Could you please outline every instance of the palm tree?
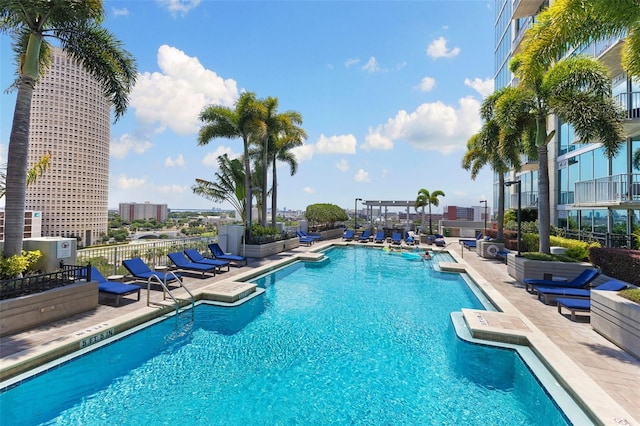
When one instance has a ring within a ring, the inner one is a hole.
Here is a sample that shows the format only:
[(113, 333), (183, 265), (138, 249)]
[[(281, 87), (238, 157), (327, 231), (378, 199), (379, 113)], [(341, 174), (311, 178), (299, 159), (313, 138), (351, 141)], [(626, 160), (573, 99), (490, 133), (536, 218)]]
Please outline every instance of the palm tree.
[[(51, 156), (48, 152), (40, 158), (27, 172), (27, 179), (26, 177), (27, 186), (36, 182), (38, 177), (42, 176), (49, 167), (50, 163)], [(0, 198), (4, 197), (6, 193), (6, 174), (5, 170), (0, 170)], [(4, 168), (6, 169), (6, 165)]]
[(104, 16), (102, 1), (42, 0), (3, 0), (0, 4), (0, 32), (12, 36), (14, 55), (19, 75), (13, 87), (18, 89), (7, 158), (4, 258), (21, 253), (24, 228), (24, 217), (27, 181), (30, 113), (33, 90), (38, 77), (45, 73), (51, 61), (51, 48), (45, 37), (56, 38), (65, 52), (93, 75), (103, 88), (104, 94), (114, 106), (116, 120), (123, 115), (127, 107), (129, 94), (136, 79), (137, 72), (134, 58), (109, 31), (101, 27)]
[[(526, 136), (523, 141), (512, 137), (507, 133), (501, 130), (501, 123), (496, 120), (495, 113), (495, 105), (502, 96), (509, 96), (512, 91), (517, 90), (511, 87), (506, 87), (496, 91), (484, 100), (480, 109), (480, 115), (484, 122), (481, 130), (470, 138), (467, 143), (467, 150), (462, 161), (462, 167), (466, 170), (471, 171), (471, 177), (474, 181), (482, 168), (487, 165), (498, 175), (499, 185), (497, 223), (497, 239), (502, 239), (504, 228), (505, 173), (509, 172), (509, 165), (516, 170), (520, 170), (520, 155), (514, 155), (520, 152), (525, 152), (534, 159), (537, 154), (531, 143), (531, 136)], [(503, 151), (507, 155), (502, 155)]]
[(219, 172), (214, 173), (218, 182), (213, 182), (202, 179), (196, 179), (196, 185), (192, 186), (193, 193), (213, 201), (228, 201), (238, 213), (244, 223), (246, 220), (246, 207), (245, 187), (244, 182), (245, 178), (244, 167), (242, 163), (239, 159), (230, 159), (226, 153), (218, 157)]
[(427, 189), (420, 189), (417, 196), (415, 204), (415, 208), (422, 207), (422, 216), (424, 219), (424, 207), (428, 205), (429, 215), (429, 235), (433, 235), (432, 226), (431, 205), (437, 207), (439, 204), (438, 196), (445, 196), (444, 192), (440, 190), (436, 190), (430, 193)]
[[(283, 113), (278, 113), (278, 109), (279, 103), (277, 98), (273, 97), (269, 97), (261, 101), (263, 107), (261, 120), (262, 124), (260, 139), (262, 158), (262, 169), (265, 173), (265, 179), (262, 180), (262, 222), (266, 227), (267, 207), (267, 196), (269, 192), (267, 186), (267, 174), (266, 172), (269, 168), (269, 164), (273, 164), (273, 183), (271, 191), (272, 197), (272, 208), (277, 206), (273, 199), (276, 197), (275, 185), (277, 181), (275, 174), (276, 164), (278, 152), (277, 142), (279, 138), (287, 135), (291, 138), (297, 138), (302, 144), (302, 139), (306, 138), (306, 134), (300, 126), (302, 122), (302, 117), (298, 112), (292, 111), (287, 111)], [(272, 210), (272, 223), (275, 227), (276, 215), (276, 210)]]
[[(613, 157), (622, 145), (624, 137), (621, 114), (614, 104), (610, 91), (610, 80), (607, 68), (595, 59), (581, 56), (569, 57), (551, 65), (546, 69), (541, 67), (527, 68), (520, 67), (525, 62), (532, 63), (535, 59), (517, 55), (511, 60), (510, 67), (520, 82), (516, 88), (498, 99), (495, 106), (495, 116), (497, 121), (501, 123), (506, 138), (530, 138), (536, 145), (539, 171), (538, 181), (539, 252), (550, 253), (550, 214), (549, 191), (548, 144), (554, 136), (555, 131), (548, 132), (547, 127), (548, 115), (555, 114), (564, 122), (573, 125), (577, 135), (583, 143), (598, 141), (602, 143), (609, 158)], [(500, 151), (510, 161), (521, 154), (510, 146)], [(531, 135), (532, 126), (535, 130), (535, 134)]]
[(548, 66), (551, 62), (565, 55), (569, 48), (589, 43), (595, 40), (626, 35), (622, 51), (622, 67), (632, 76), (640, 76), (640, 3), (636, 0), (588, 0), (555, 0), (549, 7), (538, 15), (536, 21), (526, 33), (523, 42), (523, 53), (532, 60), (526, 67), (535, 67), (540, 64)]
[(291, 129), (284, 132), (281, 136), (274, 139), (276, 152), (273, 158), (272, 167), (272, 188), (271, 192), (272, 206), (272, 226), (276, 227), (277, 197), (277, 171), (276, 162), (280, 161), (289, 165), (290, 175), (292, 176), (296, 174), (298, 165), (297, 160), (291, 152), (292, 149), (303, 144), (303, 140), (307, 137), (306, 132), (300, 128), (298, 129)]
[(261, 107), (253, 92), (244, 92), (240, 96), (233, 109), (222, 105), (209, 105), (202, 110), (199, 117), (200, 121), (205, 123), (199, 131), (198, 140), (198, 145), (205, 145), (214, 139), (221, 138), (235, 139), (240, 137), (243, 142), (243, 154), (245, 177), (245, 205), (248, 237), (251, 237), (251, 210), (252, 206), (251, 171), (249, 148), (251, 140), (256, 138), (262, 127), (260, 119)]

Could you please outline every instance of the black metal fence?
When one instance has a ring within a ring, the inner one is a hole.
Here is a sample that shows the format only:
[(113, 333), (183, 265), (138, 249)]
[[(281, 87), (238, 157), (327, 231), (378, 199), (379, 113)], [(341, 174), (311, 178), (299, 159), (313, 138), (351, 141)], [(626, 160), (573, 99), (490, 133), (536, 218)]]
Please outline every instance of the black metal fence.
[(90, 270), (86, 267), (71, 265), (61, 265), (61, 269), (55, 272), (5, 280), (0, 281), (0, 300), (10, 299), (31, 294), (40, 293), (44, 291), (69, 285), (74, 283), (82, 279), (90, 280)]
[(583, 231), (565, 230), (565, 236), (568, 238), (584, 241), (593, 242), (598, 242), (602, 247), (621, 248), (630, 248), (634, 247), (634, 235), (603, 233)]

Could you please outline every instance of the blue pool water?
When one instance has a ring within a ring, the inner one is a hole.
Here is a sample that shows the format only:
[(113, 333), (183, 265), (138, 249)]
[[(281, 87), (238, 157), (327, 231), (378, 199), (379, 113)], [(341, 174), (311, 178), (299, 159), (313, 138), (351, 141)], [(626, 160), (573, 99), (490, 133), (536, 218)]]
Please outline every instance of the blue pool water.
[(559, 425), (568, 423), (514, 351), (466, 343), (456, 337), (449, 313), (465, 308), (483, 308), (460, 275), (435, 272), (428, 262), (410, 261), (397, 254), (351, 246), (328, 251), (331, 261), (321, 266), (299, 262), (256, 280), (267, 292), (234, 309), (200, 304), (192, 318), (190, 314), (169, 318), (33, 378), (0, 394), (0, 424), (103, 425), (197, 424), (246, 425), (284, 424), (459, 425)]

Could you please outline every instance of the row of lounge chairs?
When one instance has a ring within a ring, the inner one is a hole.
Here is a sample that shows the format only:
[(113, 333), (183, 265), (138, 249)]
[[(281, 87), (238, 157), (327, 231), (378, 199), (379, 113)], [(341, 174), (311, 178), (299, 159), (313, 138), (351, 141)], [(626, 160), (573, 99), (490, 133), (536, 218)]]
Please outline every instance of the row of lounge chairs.
[[(225, 266), (229, 272), (231, 262), (237, 266), (247, 265), (247, 257), (225, 253), (216, 242), (208, 246), (213, 257), (205, 257), (196, 249), (187, 249), (183, 252), (174, 252), (167, 255), (178, 271), (159, 271), (153, 270), (139, 257), (123, 260), (122, 264), (132, 277), (141, 280), (157, 279), (162, 281), (165, 285), (180, 279), (183, 273), (200, 273), (203, 278), (208, 272), (215, 276), (216, 272), (221, 272)], [(98, 282), (99, 292), (108, 294), (116, 297), (116, 306), (120, 303), (121, 297), (130, 294), (137, 294), (137, 300), (140, 300), (140, 286), (135, 284), (127, 284), (116, 281), (110, 281), (102, 275), (97, 268), (91, 267), (89, 278)]]
[(592, 290), (607, 291), (619, 291), (629, 287), (627, 283), (614, 279), (609, 280), (604, 283), (590, 289), (591, 283), (598, 277), (600, 273), (597, 269), (590, 268), (586, 269), (573, 279), (569, 281), (562, 281), (543, 279), (535, 279), (525, 278), (523, 281), (527, 291), (537, 293), (538, 299), (547, 304), (556, 303), (560, 314), (563, 308), (569, 311), (571, 319), (575, 321), (577, 312), (586, 313), (590, 312), (591, 307), (591, 303), (590, 299)]
[[(357, 240), (362, 243), (368, 243), (371, 239), (375, 243), (383, 243), (387, 241), (384, 231), (377, 231), (373, 237), (370, 229), (365, 229), (359, 237), (355, 237), (355, 231), (351, 230), (346, 230), (342, 237), (343, 241), (350, 241)], [(400, 233), (396, 232), (393, 232), (390, 238), (391, 245), (401, 245), (403, 239)], [(405, 233), (404, 242), (408, 245), (415, 245), (416, 243), (415, 238), (408, 233)]]

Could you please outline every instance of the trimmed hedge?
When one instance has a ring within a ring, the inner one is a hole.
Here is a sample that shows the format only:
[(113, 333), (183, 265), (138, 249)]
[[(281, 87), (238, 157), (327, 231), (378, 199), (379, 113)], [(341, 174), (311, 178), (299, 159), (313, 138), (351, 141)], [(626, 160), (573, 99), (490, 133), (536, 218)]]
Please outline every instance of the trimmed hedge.
[(589, 261), (593, 264), (601, 269), (604, 274), (635, 285), (640, 287), (640, 251), (617, 248), (611, 248), (591, 247), (589, 250)]

